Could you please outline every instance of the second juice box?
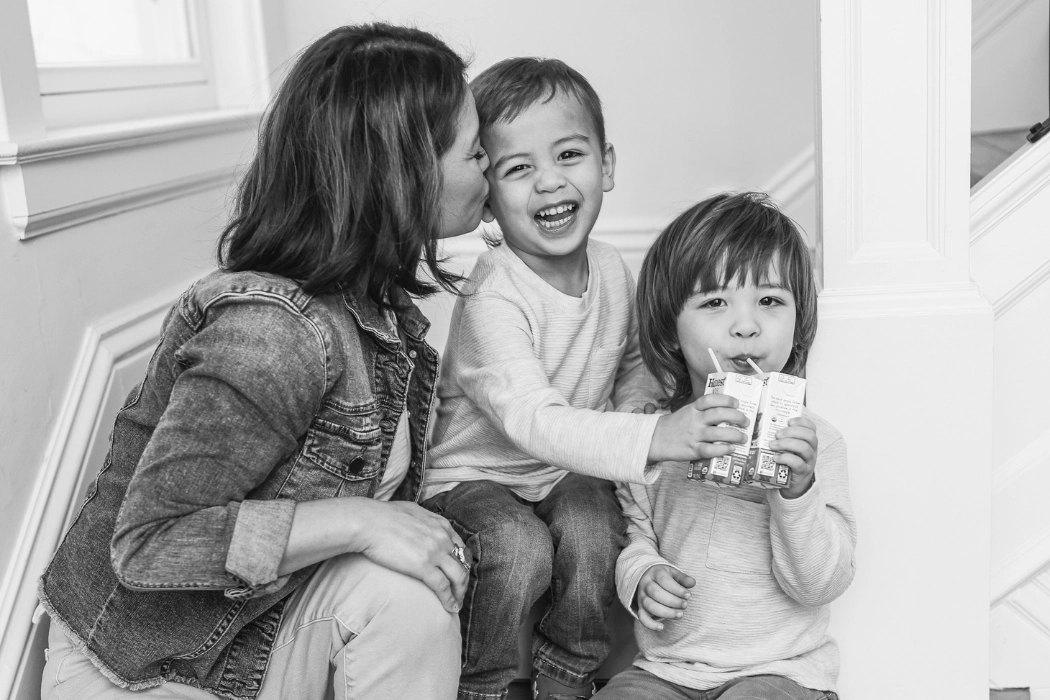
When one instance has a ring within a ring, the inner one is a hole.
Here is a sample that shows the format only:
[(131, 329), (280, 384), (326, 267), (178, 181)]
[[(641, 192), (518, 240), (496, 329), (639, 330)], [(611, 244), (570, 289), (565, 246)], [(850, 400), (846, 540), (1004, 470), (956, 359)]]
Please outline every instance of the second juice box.
[(765, 384), (759, 404), (753, 439), (746, 471), (745, 483), (764, 488), (782, 488), (790, 486), (790, 469), (774, 462), (775, 452), (768, 447), (776, 438), (776, 434), (787, 426), (788, 420), (801, 414), (805, 395), (806, 380), (791, 375), (775, 372), (760, 375)]
[[(747, 416), (749, 422), (746, 434), (750, 437), (755, 421), (763, 389), (763, 382), (761, 378), (732, 372), (723, 372), (709, 374), (704, 395), (713, 393), (726, 394), (734, 397), (739, 401), (738, 409)], [(750, 448), (750, 441), (735, 445), (732, 454), (708, 460), (691, 462), (687, 474), (689, 479), (710, 481), (720, 485), (739, 485), (743, 482), (748, 463)]]

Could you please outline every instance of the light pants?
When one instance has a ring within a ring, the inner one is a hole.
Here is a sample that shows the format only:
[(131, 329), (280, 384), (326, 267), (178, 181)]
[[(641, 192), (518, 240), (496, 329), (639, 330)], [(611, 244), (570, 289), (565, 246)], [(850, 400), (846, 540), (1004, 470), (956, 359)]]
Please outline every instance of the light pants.
[[(300, 699), (305, 700), (402, 700), (406, 698), (449, 700), (456, 697), (460, 666), (460, 627), (458, 618), (444, 610), (434, 593), (419, 581), (375, 564), (359, 553), (329, 559), (290, 600), (275, 641), (258, 698), (264, 700)], [(42, 679), (42, 700), (212, 700), (215, 696), (197, 688), (172, 682), (136, 692), (115, 686), (81, 653), (73, 649), (67, 637), (53, 624), (49, 637), (49, 653)]]

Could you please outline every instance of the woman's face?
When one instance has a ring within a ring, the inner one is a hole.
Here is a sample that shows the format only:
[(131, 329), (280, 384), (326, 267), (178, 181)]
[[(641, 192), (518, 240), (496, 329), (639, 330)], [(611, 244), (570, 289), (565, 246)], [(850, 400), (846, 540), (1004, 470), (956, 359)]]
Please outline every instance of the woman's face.
[(488, 165), (488, 157), (481, 148), (479, 138), (479, 122), (472, 94), (468, 91), (459, 113), (456, 138), (450, 149), (440, 158), (443, 180), (440, 209), (440, 238), (456, 236), (472, 231), (481, 223), (484, 206), (488, 197), (488, 184), (483, 174)]

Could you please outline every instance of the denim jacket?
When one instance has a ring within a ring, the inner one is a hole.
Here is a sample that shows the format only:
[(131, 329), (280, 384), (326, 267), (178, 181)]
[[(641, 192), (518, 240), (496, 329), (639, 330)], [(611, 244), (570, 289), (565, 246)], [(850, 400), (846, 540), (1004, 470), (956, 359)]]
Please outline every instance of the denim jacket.
[(409, 470), (394, 499), (418, 500), (424, 471), (424, 448), (438, 365), (437, 353), (422, 339), (430, 325), (401, 289), (392, 291), (391, 301), (408, 309), (397, 313), (404, 347), (374, 303), (352, 293), (310, 296), (290, 280), (274, 275), (217, 271), (192, 285), (169, 312), (145, 379), (131, 393), (116, 420), (107, 457), (78, 514), (40, 581), (40, 597), (52, 619), (115, 684), (139, 690), (172, 679), (230, 698), (256, 697), (287, 598), (317, 569), (312, 566), (283, 577), (276, 576), (297, 501), (346, 496), (371, 497), (380, 483), (401, 411), (408, 409), (412, 454)]

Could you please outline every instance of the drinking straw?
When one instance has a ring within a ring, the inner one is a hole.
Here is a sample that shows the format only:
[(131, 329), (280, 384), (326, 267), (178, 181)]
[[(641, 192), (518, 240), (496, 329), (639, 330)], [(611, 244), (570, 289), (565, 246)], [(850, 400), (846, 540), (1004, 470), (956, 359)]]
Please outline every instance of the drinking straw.
[(749, 357), (746, 361), (759, 375), (763, 372), (758, 365)]
[(722, 369), (712, 348), (708, 347), (708, 352), (718, 373), (722, 373)]

